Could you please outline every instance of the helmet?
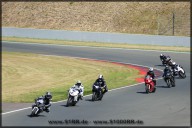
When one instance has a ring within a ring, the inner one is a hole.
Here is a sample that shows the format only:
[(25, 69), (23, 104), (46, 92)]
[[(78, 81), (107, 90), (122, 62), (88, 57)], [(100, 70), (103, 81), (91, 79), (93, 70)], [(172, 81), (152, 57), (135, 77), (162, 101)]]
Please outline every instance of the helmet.
[(51, 93), (50, 92), (46, 92), (45, 96), (47, 99), (51, 99), (52, 97)]
[(166, 64), (165, 69), (168, 70), (169, 68), (168, 64), (167, 66)]
[(160, 56), (163, 56), (163, 54), (160, 54)]
[(149, 71), (153, 71), (153, 68), (151, 67), (150, 66)]
[(79, 79), (76, 84), (76, 85), (80, 86), (81, 85), (81, 81)]
[(176, 62), (172, 62), (172, 65), (176, 65)]
[(97, 77), (101, 79), (102, 77), (103, 79), (103, 74), (102, 76), (101, 74)]

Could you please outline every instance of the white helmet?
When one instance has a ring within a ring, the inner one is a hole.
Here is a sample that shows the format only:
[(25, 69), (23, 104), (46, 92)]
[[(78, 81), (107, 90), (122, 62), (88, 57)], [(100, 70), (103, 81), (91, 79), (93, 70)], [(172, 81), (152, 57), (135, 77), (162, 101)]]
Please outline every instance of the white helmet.
[(81, 81), (79, 79), (76, 84), (79, 86), (81, 85)]
[(153, 68), (151, 67), (150, 66), (149, 71), (153, 71)]
[(163, 56), (163, 54), (160, 54), (160, 56)]
[(103, 74), (102, 76), (101, 74), (97, 77), (101, 79), (102, 77), (103, 79)]
[(176, 62), (172, 62), (172, 65), (176, 65)]

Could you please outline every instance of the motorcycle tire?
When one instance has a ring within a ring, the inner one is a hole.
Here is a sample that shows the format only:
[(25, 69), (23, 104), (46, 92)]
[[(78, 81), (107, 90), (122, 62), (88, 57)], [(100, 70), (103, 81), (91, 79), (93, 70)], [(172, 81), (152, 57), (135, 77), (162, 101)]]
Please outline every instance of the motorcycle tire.
[(147, 84), (146, 87), (146, 92), (148, 95), (149, 91), (149, 87), (147, 86), (151, 86)]
[(97, 93), (93, 92), (92, 97), (92, 101), (95, 101), (96, 99), (96, 94)]
[(168, 88), (171, 88), (171, 83), (170, 79), (167, 79), (166, 81)]
[(181, 78), (185, 78), (186, 76), (186, 74), (180, 71), (179, 70), (179, 75)]
[(156, 92), (156, 88), (154, 88), (152, 92), (155, 93)]
[(72, 104), (72, 99), (73, 98), (69, 97), (66, 104), (66, 107), (70, 106), (71, 102)]
[[(34, 108), (31, 113), (31, 116), (35, 116), (39, 113), (37, 111), (39, 110), (36, 108)], [(36, 114), (35, 115), (35, 113), (36, 113)]]

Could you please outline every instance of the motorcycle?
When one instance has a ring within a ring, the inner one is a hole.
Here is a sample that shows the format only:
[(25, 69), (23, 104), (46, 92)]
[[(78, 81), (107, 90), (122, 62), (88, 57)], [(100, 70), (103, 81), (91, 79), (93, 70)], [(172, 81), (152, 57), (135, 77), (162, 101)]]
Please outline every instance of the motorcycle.
[(80, 97), (79, 96), (79, 91), (73, 87), (71, 87), (68, 92), (68, 98), (67, 102), (66, 107), (71, 106), (69, 105), (75, 106), (77, 102), (78, 102)]
[(153, 94), (156, 90), (155, 85), (153, 81), (151, 76), (149, 75), (147, 75), (144, 80), (145, 82), (145, 87), (146, 93), (152, 93), (153, 91)]
[(44, 106), (44, 101), (43, 97), (38, 97), (40, 98), (35, 99), (35, 103), (36, 104), (32, 105), (32, 109), (31, 116), (36, 116), (44, 111), (45, 105)]
[(167, 84), (167, 85), (170, 89), (172, 87), (170, 86), (175, 87), (175, 82), (173, 78), (171, 77), (173, 77), (171, 73), (172, 72), (168, 72), (165, 76), (164, 79)]
[(101, 85), (98, 81), (97, 83), (93, 85), (93, 92), (92, 97), (92, 101), (95, 101), (102, 100), (103, 96), (103, 91), (104, 87), (101, 87)]
[(178, 65), (177, 64), (173, 71), (174, 72), (174, 76), (178, 76), (182, 78), (185, 78), (186, 76), (185, 71), (182, 66)]

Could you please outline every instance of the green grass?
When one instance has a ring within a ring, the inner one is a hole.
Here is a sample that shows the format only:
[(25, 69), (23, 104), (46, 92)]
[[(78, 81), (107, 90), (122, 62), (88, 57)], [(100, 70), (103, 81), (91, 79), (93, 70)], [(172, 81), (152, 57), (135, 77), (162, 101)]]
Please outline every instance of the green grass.
[(70, 87), (74, 85), (77, 80), (81, 80), (84, 86), (85, 90), (84, 95), (91, 94), (92, 85), (100, 73), (104, 75), (109, 89), (130, 85), (136, 83), (135, 78), (144, 77), (138, 73), (139, 71), (126, 66), (122, 66), (113, 64), (109, 62), (99, 62), (91, 60), (84, 60), (71, 58), (67, 57), (47, 56), (36, 54), (27, 53), (9, 52), (2, 52), (2, 102), (34, 102), (34, 99), (39, 96), (44, 95), (46, 91), (50, 91), (53, 95), (53, 101), (63, 100), (67, 98), (67, 91)]
[(50, 44), (54, 44), (67, 45), (82, 46), (86, 46), (101, 47), (118, 48), (136, 49), (153, 50), (170, 51), (186, 52), (190, 52), (190, 48), (189, 47), (173, 46), (166, 46), (150, 45), (134, 44), (123, 44), (111, 43), (87, 42), (70, 41), (60, 40), (55, 40), (39, 39), (25, 38), (9, 37), (2, 37), (3, 42), (4, 41), (21, 42), (37, 43)]

